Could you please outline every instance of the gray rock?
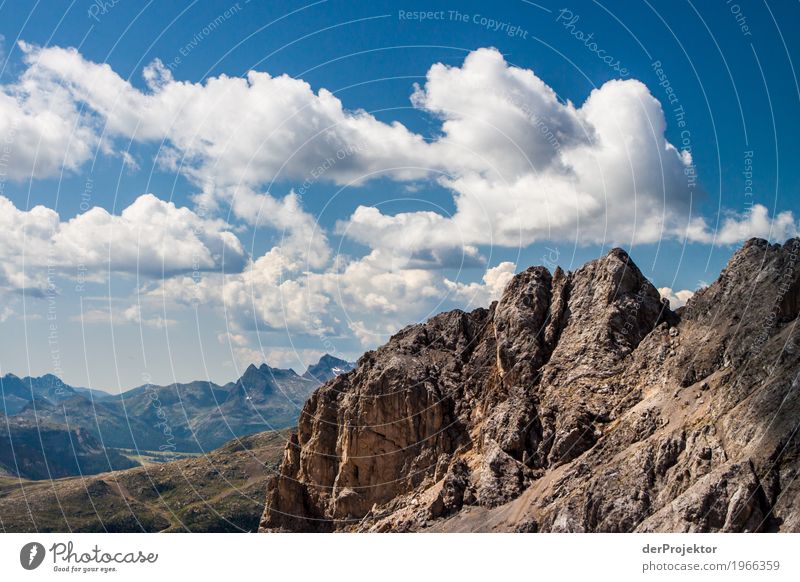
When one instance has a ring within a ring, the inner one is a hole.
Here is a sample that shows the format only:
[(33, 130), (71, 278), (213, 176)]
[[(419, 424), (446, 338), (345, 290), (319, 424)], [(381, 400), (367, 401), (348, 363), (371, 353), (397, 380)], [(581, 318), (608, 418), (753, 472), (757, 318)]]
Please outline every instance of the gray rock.
[(468, 313), (454, 310), (398, 332), (386, 345), (362, 357), (356, 369), (325, 384), (308, 400), (278, 476), (270, 482), (261, 528), (265, 530), (460, 531), (800, 531), (800, 439), (796, 430), (800, 411), (800, 392), (793, 382), (800, 368), (800, 350), (784, 348), (800, 341), (797, 315), (800, 310), (800, 239), (779, 246), (753, 239), (736, 252), (718, 279), (673, 314), (625, 252), (617, 249), (571, 273), (534, 267), (515, 276), (496, 305)]

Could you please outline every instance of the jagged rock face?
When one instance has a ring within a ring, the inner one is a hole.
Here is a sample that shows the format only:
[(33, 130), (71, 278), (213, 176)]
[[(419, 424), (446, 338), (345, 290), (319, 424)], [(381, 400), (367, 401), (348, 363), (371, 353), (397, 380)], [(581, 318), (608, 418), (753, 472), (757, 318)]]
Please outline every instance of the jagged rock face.
[(382, 347), (363, 356), (355, 370), (322, 386), (306, 404), (278, 475), (270, 483), (261, 527), (265, 530), (317, 531), (340, 530), (391, 531), (725, 531), (800, 530), (800, 513), (797, 509), (800, 401), (794, 378), (800, 368), (799, 331), (795, 330), (800, 303), (800, 239), (779, 246), (753, 239), (735, 254), (717, 282), (696, 294), (686, 307), (673, 314), (625, 252), (618, 249), (572, 273), (535, 267), (515, 276), (496, 305), (467, 314), (456, 310), (403, 330)]
[[(465, 423), (471, 413), (468, 380), (475, 369), (470, 361), (475, 349), (485, 344), (491, 336), (489, 311), (479, 310), (470, 314), (451, 312), (435, 317), (424, 325), (409, 327), (397, 334), (387, 346), (362, 357), (356, 370), (336, 378), (317, 391), (306, 403), (300, 417), (296, 443), (289, 443), (280, 475), (268, 493), (276, 526), (291, 529), (330, 529), (336, 524), (360, 520), (374, 505), (388, 502), (402, 492), (413, 490), (434, 474), (440, 461), (446, 468), (450, 454), (471, 443)], [(495, 353), (485, 350), (475, 358), (485, 362), (494, 361)]]

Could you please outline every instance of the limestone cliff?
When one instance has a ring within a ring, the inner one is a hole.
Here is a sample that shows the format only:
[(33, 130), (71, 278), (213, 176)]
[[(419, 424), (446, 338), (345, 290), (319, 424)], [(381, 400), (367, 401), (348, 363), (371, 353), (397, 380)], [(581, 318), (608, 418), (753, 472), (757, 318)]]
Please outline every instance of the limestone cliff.
[(260, 529), (291, 531), (800, 531), (798, 492), (800, 399), (795, 378), (800, 369), (797, 317), (800, 306), (799, 239), (775, 246), (754, 238), (737, 251), (717, 281), (696, 294), (685, 307), (673, 312), (624, 251), (617, 249), (571, 273), (534, 266), (516, 276), (491, 308), (443, 313), (425, 323), (404, 328), (384, 346), (361, 357), (355, 370), (327, 382), (306, 402), (297, 429), (285, 451), (279, 474), (270, 481)]

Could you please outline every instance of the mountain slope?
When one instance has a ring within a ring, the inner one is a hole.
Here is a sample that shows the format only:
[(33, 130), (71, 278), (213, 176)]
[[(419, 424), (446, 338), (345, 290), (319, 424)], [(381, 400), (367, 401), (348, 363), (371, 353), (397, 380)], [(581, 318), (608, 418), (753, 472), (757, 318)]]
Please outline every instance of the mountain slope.
[(0, 476), (0, 532), (104, 532), (179, 531), (251, 531), (256, 528), (263, 503), (266, 478), (275, 471), (288, 435), (283, 432), (270, 432), (243, 437), (203, 456), (86, 477), (77, 477), (47, 481), (27, 481)]
[(797, 320), (800, 303), (800, 270), (796, 269), (800, 240), (794, 239), (781, 246), (754, 239), (737, 252), (714, 284), (696, 294), (685, 308), (673, 313), (623, 250), (615, 249), (571, 274), (534, 267), (516, 276), (492, 308), (445, 313), (399, 332), (384, 346), (360, 358), (357, 369), (327, 383), (308, 399), (277, 476), (269, 484), (261, 530), (318, 531), (341, 530), (400, 531), (800, 531), (798, 492), (800, 398), (794, 379), (800, 369)]
[(318, 387), (319, 383), (299, 376), (292, 370), (283, 370), (264, 365), (257, 367), (250, 365), (243, 375), (230, 389), (225, 400), (219, 407), (210, 409), (194, 418), (191, 425), (195, 434), (201, 435), (206, 446), (217, 446), (239, 434), (249, 434), (262, 431), (283, 429), (294, 425), (306, 398)]
[(104, 447), (91, 432), (79, 427), (69, 430), (62, 426), (42, 421), (35, 423), (25, 419), (11, 418), (0, 415), (0, 468), (5, 474), (31, 479), (52, 479), (83, 474), (88, 474), (117, 469), (126, 469), (138, 465), (113, 449)]

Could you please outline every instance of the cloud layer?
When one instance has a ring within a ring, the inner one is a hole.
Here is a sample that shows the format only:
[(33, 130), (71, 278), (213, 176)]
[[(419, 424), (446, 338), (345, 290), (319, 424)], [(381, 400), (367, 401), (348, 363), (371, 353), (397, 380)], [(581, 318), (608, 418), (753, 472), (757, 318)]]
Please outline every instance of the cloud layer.
[[(136, 88), (106, 65), (90, 62), (74, 49), (42, 48), (20, 42), (27, 67), (17, 83), (0, 93), (0, 133), (16, 140), (12, 179), (49, 176), (78, 168), (99, 147), (113, 152), (115, 138), (162, 144), (156, 161), (163, 167), (187, 175), (199, 188), (198, 196), (212, 207), (221, 200), (231, 203), (236, 216), (252, 222), (258, 215), (275, 224), (279, 203), (267, 193), (276, 181), (299, 183), (322, 180), (344, 185), (385, 174), (399, 181), (434, 179), (452, 191), (457, 211), (448, 217), (430, 211), (381, 216), (373, 209), (357, 208), (344, 228), (349, 236), (374, 248), (395, 247), (401, 240), (410, 253), (476, 245), (524, 246), (539, 240), (625, 243), (654, 242), (666, 237), (727, 244), (764, 231), (771, 218), (758, 207), (750, 216), (729, 216), (718, 234), (693, 210), (695, 179), (690, 153), (678, 150), (664, 138), (666, 124), (661, 105), (639, 80), (613, 80), (594, 90), (580, 107), (562, 100), (533, 71), (509, 65), (496, 49), (484, 48), (470, 53), (461, 66), (434, 64), (410, 98), (413, 106), (441, 120), (441, 135), (429, 140), (397, 123), (385, 124), (363, 110), (347, 111), (340, 100), (324, 88), (316, 92), (303, 80), (251, 71), (244, 78), (221, 76), (197, 83), (176, 81), (158, 59), (144, 69), (147, 91)], [(779, 236), (796, 228), (792, 214), (778, 216)]]
[[(80, 266), (97, 279), (112, 273), (141, 275), (159, 282), (147, 285), (147, 293), (178, 305), (203, 303), (225, 312), (235, 337), (255, 328), (317, 336), (356, 337), (366, 346), (377, 344), (399, 326), (429, 316), (447, 302), (463, 305), (485, 304), (499, 295), (517, 266), (510, 262), (486, 266), (480, 282), (456, 281), (451, 269), (480, 265), (491, 246), (519, 248), (551, 239), (578, 244), (607, 243), (631, 245), (668, 239), (730, 245), (755, 235), (781, 239), (798, 234), (796, 220), (790, 211), (772, 217), (761, 204), (742, 214), (727, 212), (716, 232), (710, 220), (698, 215), (692, 157), (666, 141), (663, 108), (641, 81), (613, 80), (593, 90), (583, 103), (564, 102), (534, 71), (510, 65), (495, 48), (472, 51), (460, 66), (434, 64), (411, 95), (411, 105), (441, 123), (434, 137), (414, 133), (400, 123), (385, 123), (363, 110), (348, 110), (333, 93), (288, 76), (251, 71), (243, 78), (221, 76), (194, 83), (179, 81), (157, 60), (144, 68), (145, 89), (138, 88), (104, 64), (90, 62), (74, 49), (21, 44), (25, 68), (17, 81), (0, 89), (0, 139), (11, 145), (2, 165), (4, 180), (23, 181), (78, 171), (97, 152), (129, 159), (128, 144), (157, 144), (156, 167), (186, 176), (194, 188), (195, 209), (181, 208), (147, 193), (117, 215), (96, 207), (66, 221), (44, 206), (22, 211), (0, 195), (0, 286), (12, 290), (46, 288), (48, 266), (68, 275)], [(358, 206), (338, 223), (335, 234), (366, 248), (359, 256), (338, 255), (298, 193), (306, 183), (362, 184), (380, 175), (403, 185), (436, 184), (451, 192), (454, 212), (420, 210), (389, 214), (374, 207)], [(282, 241), (259, 257), (249, 257), (234, 232), (241, 225), (274, 230)], [(117, 318), (133, 323), (155, 322), (137, 310), (127, 310)], [(230, 209), (233, 227), (217, 218)], [(686, 293), (665, 292), (679, 302)], [(237, 339), (236, 349), (250, 349)]]

